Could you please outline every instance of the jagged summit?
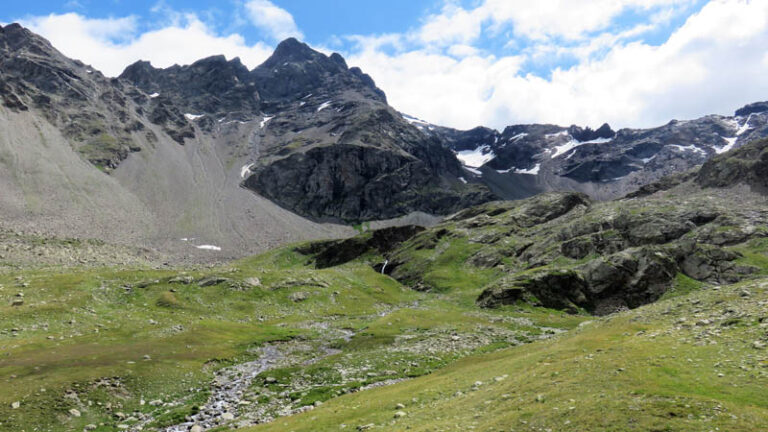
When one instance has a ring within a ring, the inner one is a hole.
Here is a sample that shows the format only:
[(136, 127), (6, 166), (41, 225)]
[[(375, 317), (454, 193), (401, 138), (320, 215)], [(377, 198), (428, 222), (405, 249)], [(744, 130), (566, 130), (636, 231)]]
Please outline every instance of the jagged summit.
[(341, 55), (337, 53), (327, 56), (292, 37), (278, 44), (273, 54), (263, 63), (251, 71), (237, 58), (228, 60), (222, 55), (211, 56), (197, 61), (190, 65), (176, 65), (166, 68), (156, 68), (146, 61), (138, 61), (127, 67), (119, 78), (128, 81), (149, 94), (156, 94), (173, 98), (180, 104), (190, 109), (212, 114), (223, 115), (231, 111), (258, 114), (262, 111), (274, 110), (287, 103), (298, 100), (310, 94), (331, 96), (337, 93), (351, 91), (359, 94), (364, 98), (374, 99), (386, 103), (386, 97), (370, 77), (357, 68), (349, 68)]
[(289, 38), (279, 44), (272, 55), (263, 63), (253, 70), (252, 74), (261, 95), (265, 99), (284, 101), (303, 97), (310, 93), (317, 94), (319, 89), (326, 93), (349, 89), (363, 94), (368, 98), (373, 98), (386, 103), (384, 92), (377, 88), (372, 78), (364, 73), (358, 68), (349, 68), (341, 55), (337, 53), (328, 56), (293, 38)]
[(321, 53), (314, 50), (305, 43), (303, 43), (292, 37), (279, 43), (273, 53), (260, 67), (270, 68), (279, 66), (286, 62), (293, 62), (298, 63), (310, 61), (321, 61), (327, 57)]
[(613, 138), (616, 134), (608, 124), (606, 122), (597, 129), (593, 131), (590, 127), (582, 128), (573, 124), (568, 130), (568, 133), (575, 139), (582, 142), (600, 139), (608, 139)]
[(17, 50), (28, 45), (32, 42), (37, 42), (52, 48), (47, 41), (17, 23), (13, 23), (4, 27), (0, 25), (0, 39), (6, 49)]

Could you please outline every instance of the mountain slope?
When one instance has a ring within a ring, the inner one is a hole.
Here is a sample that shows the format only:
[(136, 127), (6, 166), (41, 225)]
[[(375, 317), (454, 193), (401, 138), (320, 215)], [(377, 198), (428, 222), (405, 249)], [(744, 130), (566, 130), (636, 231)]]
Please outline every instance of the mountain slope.
[(757, 103), (739, 110), (736, 117), (711, 116), (688, 122), (673, 122), (657, 129), (612, 131), (607, 125), (595, 130), (547, 125), (513, 125), (501, 133), (485, 128), (464, 132), (433, 126), (393, 111), (371, 78), (336, 54), (326, 56), (293, 39), (283, 41), (265, 63), (250, 71), (237, 60), (213, 56), (190, 65), (158, 69), (143, 61), (130, 66), (119, 78), (109, 79), (83, 63), (64, 57), (45, 40), (14, 23), (0, 29), (0, 119), (3, 123), (1, 186), (8, 192), (1, 197), (5, 228), (37, 229), (61, 237), (95, 237), (125, 244), (160, 249), (176, 256), (209, 257), (235, 257), (298, 240), (347, 236), (355, 231), (347, 225), (373, 220), (375, 227), (414, 221), (430, 224), (434, 219), (495, 198), (523, 198), (542, 191), (567, 190), (586, 192), (594, 199), (612, 198), (632, 191), (669, 173), (684, 171), (714, 155), (766, 134), (766, 104)]
[[(110, 80), (89, 66), (63, 56), (44, 39), (13, 23), (0, 29), (0, 110), (2, 159), (0, 210), (5, 228), (37, 231), (55, 236), (99, 238), (113, 242), (159, 249), (175, 257), (201, 259), (235, 257), (268, 249), (291, 241), (344, 236), (355, 232), (351, 227), (309, 220), (361, 221), (401, 217), (416, 211), (443, 214), (491, 197), (486, 188), (463, 184), (454, 176), (443, 176), (442, 171), (458, 173), (461, 168), (453, 155), (436, 141), (424, 138), (399, 117), (393, 117), (382, 92), (357, 68), (348, 68), (339, 55), (327, 57), (292, 39), (282, 43), (268, 62), (250, 72), (236, 60), (215, 57), (161, 71), (142, 61), (128, 68), (121, 78)], [(305, 153), (321, 157), (332, 184), (318, 184)], [(428, 190), (441, 190), (442, 200), (427, 194)], [(360, 153), (342, 151), (344, 145), (359, 149)], [(414, 220), (430, 219), (418, 214)]]
[(762, 430), (768, 426), (768, 401), (764, 389), (767, 383), (765, 347), (765, 306), (768, 302), (768, 281), (764, 280), (700, 292), (590, 322), (555, 339), (464, 359), (430, 375), (395, 385), (340, 397), (312, 411), (245, 430), (250, 432), (273, 431), (331, 431), (346, 427), (360, 430), (463, 431), (531, 430), (540, 431), (685, 431), (720, 430), (748, 432)]
[(157, 70), (142, 62), (130, 66), (121, 76), (147, 92), (158, 93), (157, 99), (167, 98), (188, 111), (196, 127), (218, 136), (226, 128), (249, 134), (248, 142), (237, 144), (249, 160), (243, 166), (246, 187), (299, 214), (313, 218), (352, 222), (398, 217), (416, 211), (438, 214), (446, 214), (491, 198), (491, 194), (481, 186), (464, 184), (458, 180), (461, 169), (454, 156), (435, 139), (425, 137), (387, 106), (383, 92), (376, 87), (372, 79), (356, 68), (349, 68), (338, 53), (328, 57), (293, 39), (288, 39), (278, 45), (273, 55), (253, 71), (248, 71), (236, 60), (227, 62), (221, 57), (205, 59), (190, 66)]

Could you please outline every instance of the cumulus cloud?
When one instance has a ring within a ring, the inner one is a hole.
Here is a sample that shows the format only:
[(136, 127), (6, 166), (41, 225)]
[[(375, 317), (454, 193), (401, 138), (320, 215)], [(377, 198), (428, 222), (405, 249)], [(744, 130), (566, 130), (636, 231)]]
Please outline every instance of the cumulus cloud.
[(303, 35), (299, 30), (292, 15), (287, 11), (277, 6), (268, 0), (250, 0), (245, 5), (248, 15), (254, 25), (266, 33), (266, 35), (275, 40), (282, 40), (292, 36), (303, 40)]
[[(513, 30), (534, 38), (563, 37), (582, 39), (584, 43), (566, 49), (546, 40), (514, 56), (497, 57), (467, 50), (433, 50), (435, 40), (458, 47), (474, 38), (475, 30), (467, 30), (468, 38), (448, 36), (428, 41), (422, 46), (392, 53), (380, 49), (382, 41), (372, 38), (358, 40), (360, 48), (352, 53), (349, 63), (361, 66), (387, 92), (390, 103), (402, 111), (436, 123), (462, 128), (487, 125), (499, 128), (518, 122), (544, 122), (598, 126), (606, 120), (615, 126), (653, 126), (674, 118), (689, 118), (715, 112), (727, 113), (744, 103), (768, 98), (768, 1), (712, 0), (690, 17), (661, 45), (653, 45), (618, 33), (602, 32), (600, 37), (586, 38), (584, 32), (604, 30), (620, 8), (606, 4), (609, 11), (599, 11), (601, 18), (588, 18), (580, 11), (569, 17), (559, 17), (542, 2), (525, 2), (528, 7), (511, 0), (486, 0), (479, 8), (494, 4), (499, 17), (528, 23)], [(549, 76), (543, 77), (524, 72), (522, 65), (531, 60), (536, 49), (571, 50), (582, 58), (572, 66), (555, 68)], [(684, 2), (655, 0), (647, 1), (622, 0), (606, 2), (642, 8), (652, 4), (677, 7)], [(599, 49), (606, 50), (599, 58), (587, 56)], [(446, 18), (453, 18), (459, 12), (449, 8)], [(585, 2), (568, 0), (591, 10)], [(566, 21), (575, 24), (577, 29), (567, 29)], [(437, 21), (432, 16), (424, 28)], [(645, 24), (653, 27), (655, 17)], [(421, 35), (420, 28), (412, 34)]]
[(193, 14), (179, 15), (166, 26), (140, 34), (135, 17), (92, 19), (75, 13), (59, 14), (23, 19), (22, 24), (51, 41), (63, 54), (90, 64), (108, 76), (117, 76), (130, 64), (138, 60), (147, 60), (157, 67), (166, 67), (176, 64), (188, 64), (205, 57), (222, 54), (229, 58), (239, 57), (246, 66), (255, 67), (266, 59), (272, 52), (271, 46), (261, 42), (249, 45), (241, 35), (233, 34), (222, 36), (217, 34)]
[(693, 5), (694, 0), (553, 0), (541, 1), (519, 0), (485, 0), (473, 9), (465, 9), (450, 0), (446, 3), (440, 13), (429, 16), (417, 34), (420, 40), (427, 43), (441, 43), (445, 44), (462, 43), (466, 44), (479, 38), (484, 29), (496, 33), (509, 28), (517, 35), (535, 40), (545, 40), (554, 37), (573, 40), (584, 38), (588, 33), (603, 30), (613, 23), (614, 18), (629, 10), (642, 12), (655, 11), (663, 16), (680, 7)]

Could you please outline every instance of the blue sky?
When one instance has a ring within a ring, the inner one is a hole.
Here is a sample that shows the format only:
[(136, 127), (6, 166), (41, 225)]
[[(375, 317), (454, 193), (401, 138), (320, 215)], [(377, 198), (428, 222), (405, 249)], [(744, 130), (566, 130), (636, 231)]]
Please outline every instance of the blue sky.
[(84, 61), (112, 76), (137, 59), (147, 59), (159, 67), (188, 63), (215, 53), (240, 58), (251, 68), (265, 60), (278, 41), (292, 35), (325, 52), (337, 51), (372, 75), (395, 108), (435, 123), (466, 129), (481, 124), (499, 128), (515, 123), (540, 122), (597, 126), (605, 121), (615, 126), (645, 126), (712, 113), (727, 114), (742, 104), (768, 98), (768, 1), (762, 0), (414, 0), (367, 1), (359, 0), (225, 0), (216, 2), (193, 0), (62, 0), (7, 3), (0, 12), (0, 22), (19, 21), (52, 41), (64, 54)]
[[(276, 0), (272, 2), (290, 13), (310, 44), (330, 44), (335, 37), (352, 34), (403, 32), (419, 24), (421, 18), (431, 12), (437, 12), (443, 2), (435, 0), (399, 0), (377, 1), (345, 0)], [(244, 2), (235, 0), (210, 1), (192, 0), (57, 0), (40, 0), (32, 2), (15, 2), (3, 6), (0, 18), (7, 23), (25, 17), (74, 12), (93, 18), (106, 18), (133, 15), (141, 17), (141, 27), (148, 30), (162, 23), (164, 9), (198, 14), (207, 24), (221, 32), (237, 31), (252, 42), (270, 38), (270, 34), (256, 27), (236, 22), (236, 16), (242, 13), (238, 10)]]

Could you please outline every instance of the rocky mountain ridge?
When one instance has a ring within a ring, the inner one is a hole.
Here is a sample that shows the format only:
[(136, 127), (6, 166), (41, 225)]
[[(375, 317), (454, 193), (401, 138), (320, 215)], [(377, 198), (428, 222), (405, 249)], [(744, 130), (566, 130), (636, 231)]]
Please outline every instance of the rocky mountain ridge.
[(575, 126), (565, 127), (545, 124), (513, 125), (500, 132), (484, 127), (463, 131), (436, 126), (409, 116), (403, 116), (427, 135), (437, 137), (457, 154), (468, 172), (465, 179), (488, 185), (497, 195), (506, 199), (518, 199), (553, 190), (566, 190), (584, 192), (596, 199), (611, 199), (620, 197), (670, 174), (686, 171), (703, 163), (713, 157), (768, 135), (768, 102), (757, 102), (738, 109), (733, 116), (711, 115), (688, 121), (673, 120), (663, 126), (646, 129), (622, 129), (614, 132), (607, 123), (596, 130)]
[(491, 194), (481, 186), (464, 184), (458, 180), (462, 169), (452, 154), (433, 138), (425, 137), (387, 106), (385, 94), (358, 68), (349, 68), (340, 54), (325, 56), (292, 38), (280, 43), (272, 56), (256, 69), (249, 71), (236, 59), (229, 61), (220, 56), (201, 60), (189, 66), (175, 66), (161, 71), (142, 61), (129, 66), (120, 78), (128, 81), (160, 100), (169, 100), (189, 113), (186, 117), (204, 132), (216, 134), (218, 125), (251, 130), (248, 152), (252, 163), (243, 166), (244, 186), (301, 215), (321, 220), (326, 219), (353, 222), (397, 217), (416, 211), (442, 215), (490, 199)]

